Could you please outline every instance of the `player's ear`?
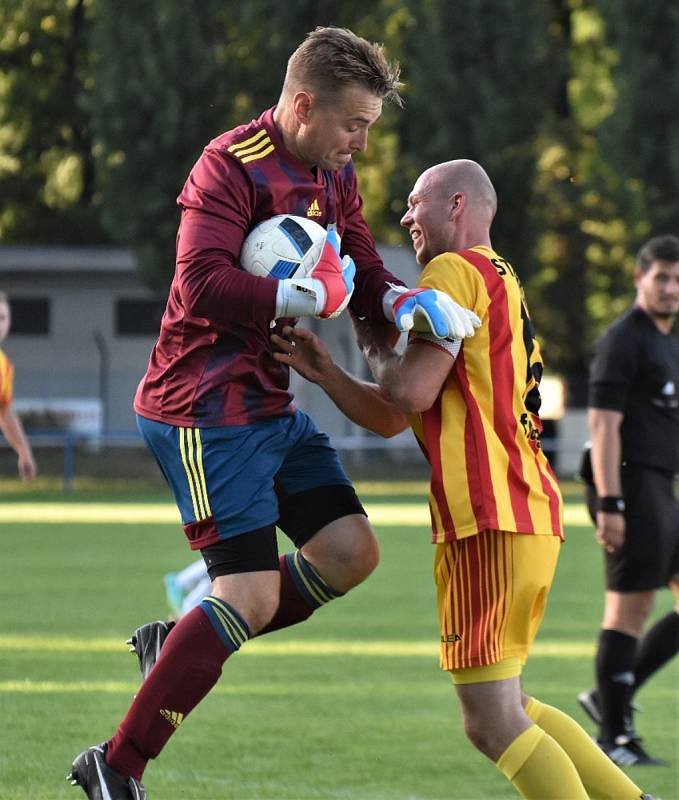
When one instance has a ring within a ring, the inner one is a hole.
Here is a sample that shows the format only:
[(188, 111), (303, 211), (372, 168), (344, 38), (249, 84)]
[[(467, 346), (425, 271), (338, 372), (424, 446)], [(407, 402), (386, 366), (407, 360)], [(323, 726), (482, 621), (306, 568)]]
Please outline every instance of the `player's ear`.
[(466, 202), (466, 197), (464, 193), (458, 191), (449, 196), (449, 217), (452, 221), (457, 218), (465, 208)]
[(314, 104), (314, 96), (307, 91), (301, 89), (293, 96), (293, 110), (298, 123), (301, 124), (309, 124), (311, 114)]

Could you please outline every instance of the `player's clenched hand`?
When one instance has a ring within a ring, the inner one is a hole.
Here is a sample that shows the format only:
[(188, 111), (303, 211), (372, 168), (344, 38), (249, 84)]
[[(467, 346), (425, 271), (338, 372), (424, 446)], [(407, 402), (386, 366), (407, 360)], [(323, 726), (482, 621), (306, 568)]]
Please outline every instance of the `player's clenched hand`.
[(312, 382), (322, 384), (325, 378), (329, 376), (335, 366), (328, 350), (314, 333), (308, 329), (285, 326), (282, 331), (283, 336), (271, 335), (271, 341), (279, 349), (273, 352), (273, 358), (292, 367), (303, 377)]
[(400, 331), (431, 332), (438, 338), (459, 339), (473, 336), (476, 328), (482, 323), (476, 314), (453, 301), (446, 293), (433, 289), (411, 289), (400, 294), (395, 300), (393, 306), (395, 324)]
[(327, 231), (325, 242), (319, 260), (309, 273), (309, 277), (321, 283), (324, 290), (324, 298), (317, 304), (316, 316), (323, 318), (333, 318), (339, 315), (347, 306), (353, 292), (356, 267), (350, 256), (346, 255), (340, 259), (340, 239), (334, 228)]

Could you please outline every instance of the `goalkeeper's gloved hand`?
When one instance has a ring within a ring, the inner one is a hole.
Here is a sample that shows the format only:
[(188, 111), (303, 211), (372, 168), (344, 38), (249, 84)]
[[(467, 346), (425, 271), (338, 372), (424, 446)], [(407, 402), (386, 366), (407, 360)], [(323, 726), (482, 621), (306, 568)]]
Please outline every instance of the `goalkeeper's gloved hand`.
[(356, 268), (352, 258), (346, 255), (340, 260), (340, 239), (334, 227), (328, 230), (320, 258), (311, 270), (306, 278), (294, 278), (279, 280), (276, 301), (276, 317), (314, 316), (322, 318), (333, 318), (339, 316), (349, 303), (354, 289), (354, 280)]
[(354, 289), (355, 265), (350, 256), (346, 255), (340, 260), (340, 239), (335, 229), (329, 229), (326, 238), (320, 258), (311, 270), (309, 274), (312, 280), (318, 281), (323, 285), (325, 297), (317, 303), (315, 315), (322, 318), (333, 318), (339, 315), (345, 309), (349, 302)]
[(481, 321), (475, 313), (457, 304), (445, 293), (435, 289), (408, 289), (390, 284), (390, 289), (395, 291), (397, 295), (393, 303), (394, 322), (400, 331), (429, 332), (442, 339), (460, 339), (473, 336), (476, 328), (481, 325)]

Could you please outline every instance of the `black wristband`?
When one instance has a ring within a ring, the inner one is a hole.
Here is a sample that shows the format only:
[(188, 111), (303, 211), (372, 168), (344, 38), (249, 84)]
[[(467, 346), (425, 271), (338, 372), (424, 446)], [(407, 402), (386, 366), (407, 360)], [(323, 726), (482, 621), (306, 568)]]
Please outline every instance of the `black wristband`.
[(624, 513), (625, 509), (625, 502), (623, 497), (619, 496), (606, 496), (597, 498), (597, 510), (604, 513)]

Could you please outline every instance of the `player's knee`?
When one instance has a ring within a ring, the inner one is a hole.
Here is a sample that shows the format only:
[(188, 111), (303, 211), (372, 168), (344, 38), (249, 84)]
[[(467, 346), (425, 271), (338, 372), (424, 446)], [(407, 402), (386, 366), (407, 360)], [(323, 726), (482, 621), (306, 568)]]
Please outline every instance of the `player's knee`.
[(329, 585), (337, 592), (344, 593), (362, 582), (372, 573), (379, 563), (379, 543), (367, 519), (363, 516), (344, 519), (337, 520), (308, 542), (302, 549), (303, 555)]
[(356, 537), (344, 555), (347, 580), (354, 586), (365, 580), (376, 568), (379, 562), (379, 543), (370, 526), (366, 525), (366, 529), (360, 537)]
[(490, 702), (462, 704), (465, 734), (473, 746), (488, 758), (495, 762), (522, 731), (533, 724), (532, 720), (526, 716), (520, 701), (516, 705), (512, 704), (504, 705)]
[(490, 728), (485, 720), (481, 716), (465, 714), (464, 719), (464, 731), (467, 738), (474, 747), (489, 758), (494, 758), (496, 749), (495, 734)]

